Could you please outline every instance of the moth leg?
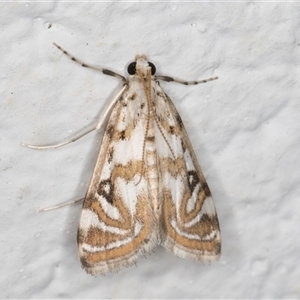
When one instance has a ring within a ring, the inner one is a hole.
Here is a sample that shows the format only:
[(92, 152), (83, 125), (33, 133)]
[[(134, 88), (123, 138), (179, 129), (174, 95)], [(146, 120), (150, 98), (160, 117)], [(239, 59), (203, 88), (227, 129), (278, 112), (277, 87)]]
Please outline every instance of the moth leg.
[(84, 200), (84, 198), (80, 198), (82, 199), (75, 200), (68, 202), (59, 204), (49, 207), (41, 209), (37, 209), (36, 212), (43, 212), (52, 210), (56, 209), (69, 205), (74, 204), (80, 202)]
[(46, 149), (53, 149), (58, 148), (60, 147), (68, 144), (74, 142), (87, 134), (95, 130), (96, 129), (95, 125), (94, 127), (89, 129), (83, 133), (69, 140), (58, 144), (52, 145), (43, 145), (45, 146), (39, 145), (32, 145), (26, 144), (22, 142), (19, 144), (22, 146), (29, 148), (41, 150)]
[(23, 146), (29, 148), (41, 150), (46, 149), (54, 149), (68, 144), (74, 142), (82, 137), (95, 130), (96, 130), (100, 129), (103, 125), (108, 115), (110, 114), (111, 110), (115, 104), (119, 99), (127, 88), (126, 84), (121, 90), (114, 98), (110, 103), (107, 108), (105, 112), (102, 115), (96, 125), (95, 125), (91, 128), (80, 134), (71, 139), (61, 143), (53, 145), (44, 145), (46, 146), (38, 145), (31, 145), (21, 142), (21, 146)]
[(103, 74), (115, 77), (121, 79), (124, 85), (127, 85), (127, 81), (125, 77), (119, 74), (107, 69), (94, 66), (86, 64), (81, 61), (70, 54), (56, 43), (53, 43), (54, 47), (55, 46), (71, 59), (73, 61), (79, 64), (83, 67), (89, 68), (94, 70), (102, 72)]
[(169, 76), (158, 75), (154, 77), (156, 78), (154, 79), (161, 80), (168, 82), (175, 82), (186, 85), (195, 85), (208, 82), (211, 81), (216, 80), (219, 78), (217, 77), (212, 77), (210, 78), (197, 81), (186, 81), (174, 78)]

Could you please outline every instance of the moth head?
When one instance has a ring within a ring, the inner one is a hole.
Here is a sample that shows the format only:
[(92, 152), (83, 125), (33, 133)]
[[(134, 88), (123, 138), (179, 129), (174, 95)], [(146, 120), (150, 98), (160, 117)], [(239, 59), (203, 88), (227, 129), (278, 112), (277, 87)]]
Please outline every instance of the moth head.
[(144, 78), (147, 78), (148, 69), (150, 68), (151, 70), (151, 75), (154, 75), (156, 71), (155, 65), (152, 63), (147, 61), (146, 56), (144, 55), (137, 55), (136, 57), (136, 61), (129, 64), (128, 69), (127, 69), (129, 74), (132, 75), (133, 75), (137, 74), (137, 70), (139, 70), (142, 74)]

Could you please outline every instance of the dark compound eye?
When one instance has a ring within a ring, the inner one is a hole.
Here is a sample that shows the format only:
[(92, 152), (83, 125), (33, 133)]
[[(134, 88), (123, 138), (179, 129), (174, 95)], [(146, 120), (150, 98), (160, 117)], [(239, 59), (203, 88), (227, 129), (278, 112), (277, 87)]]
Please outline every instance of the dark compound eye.
[[(136, 74), (136, 62), (131, 62), (133, 63), (130, 63), (127, 70), (130, 75), (132, 75)], [(153, 76), (156, 72), (156, 68), (154, 64), (150, 62), (148, 62), (148, 64), (151, 68), (151, 73)]]
[(148, 62), (148, 63), (151, 68), (151, 73), (153, 76), (156, 72), (156, 68), (154, 64), (150, 62)]
[(130, 63), (127, 70), (130, 75), (134, 75), (136, 72), (136, 62), (131, 62), (133, 63)]

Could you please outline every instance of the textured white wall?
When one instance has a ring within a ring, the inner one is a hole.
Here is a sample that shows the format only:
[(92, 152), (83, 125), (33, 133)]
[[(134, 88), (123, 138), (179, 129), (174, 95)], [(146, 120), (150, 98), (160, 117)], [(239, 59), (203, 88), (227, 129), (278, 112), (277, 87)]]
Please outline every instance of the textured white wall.
[[(300, 88), (299, 79), (300, 3), (59, 3), (50, 1), (46, 3), (0, 3), (1, 73), (0, 134), (1, 201), (0, 216), (1, 298), (249, 298), (300, 298), (299, 182), (300, 174)], [(64, 141), (95, 122), (105, 103), (122, 87), (118, 80), (79, 66), (69, 60), (53, 46), (51, 42), (56, 42), (82, 60), (126, 74), (126, 67), (138, 53), (144, 53), (157, 67), (157, 73), (187, 79), (199, 79), (218, 75), (220, 80), (198, 86), (184, 86), (174, 83), (162, 83), (163, 87), (173, 100), (182, 116), (214, 197), (221, 225), (223, 246), (221, 260), (208, 266), (178, 258), (159, 247), (134, 267), (104, 277), (92, 278), (81, 269), (76, 252), (76, 233), (81, 204), (45, 213), (36, 213), (35, 209), (83, 197), (90, 179), (101, 139), (101, 132), (95, 132), (72, 144), (56, 150), (38, 151), (21, 147), (19, 143), (47, 144)]]

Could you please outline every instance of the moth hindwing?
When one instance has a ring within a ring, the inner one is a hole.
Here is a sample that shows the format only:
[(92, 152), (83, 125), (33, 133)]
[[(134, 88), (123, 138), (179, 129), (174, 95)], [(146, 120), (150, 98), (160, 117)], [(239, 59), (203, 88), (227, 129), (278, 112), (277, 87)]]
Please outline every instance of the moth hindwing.
[(82, 266), (86, 272), (93, 275), (104, 274), (111, 271), (116, 271), (133, 264), (144, 254), (160, 244), (177, 256), (203, 262), (211, 262), (219, 259), (221, 251), (220, 229), (216, 211), (209, 188), (203, 175), (181, 119), (173, 103), (160, 86), (158, 80), (173, 81), (187, 85), (202, 83), (217, 79), (216, 77), (198, 81), (183, 81), (167, 76), (155, 75), (155, 66), (146, 60), (146, 56), (137, 56), (135, 61), (128, 66), (129, 75), (128, 79), (112, 71), (83, 63), (56, 44), (54, 45), (81, 66), (100, 71), (107, 75), (122, 79), (123, 87), (108, 108), (105, 114), (93, 128), (66, 142), (50, 146), (21, 145), (37, 149), (57, 148), (72, 142), (93, 130), (101, 128), (107, 114), (110, 114), (90, 184), (83, 204), (78, 231), (78, 251)]

